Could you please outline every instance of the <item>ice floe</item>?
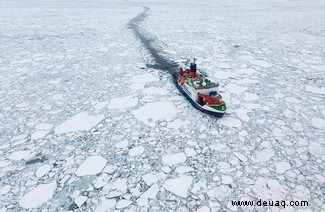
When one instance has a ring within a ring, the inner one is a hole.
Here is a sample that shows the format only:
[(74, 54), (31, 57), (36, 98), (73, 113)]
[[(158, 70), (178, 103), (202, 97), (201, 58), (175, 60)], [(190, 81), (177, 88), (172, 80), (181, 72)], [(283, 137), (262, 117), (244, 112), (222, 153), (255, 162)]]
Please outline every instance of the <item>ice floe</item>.
[(40, 166), (35, 173), (36, 177), (40, 178), (42, 177), (50, 171), (52, 167), (50, 166), (52, 165), (47, 164), (43, 164), (45, 165)]
[(105, 166), (107, 162), (107, 160), (100, 156), (91, 156), (87, 158), (86, 159), (79, 167), (76, 172), (77, 177), (78, 176), (82, 176), (93, 175), (97, 174), (101, 172)]
[(283, 173), (291, 168), (290, 164), (287, 162), (279, 162), (275, 164), (276, 168), (276, 173), (279, 174), (283, 174)]
[(192, 177), (188, 176), (184, 176), (174, 179), (169, 179), (164, 182), (163, 187), (168, 191), (178, 196), (185, 198), (187, 197), (189, 188), (192, 183), (193, 179)]
[(79, 196), (75, 198), (75, 204), (79, 207), (80, 207), (85, 203), (88, 198), (85, 196)]
[(141, 195), (141, 198), (154, 199), (156, 198), (156, 196), (159, 192), (159, 186), (157, 184), (153, 184), (150, 188)]
[(16, 151), (12, 153), (8, 156), (9, 159), (14, 160), (20, 160), (28, 158), (30, 156), (31, 152), (30, 150), (24, 150), (22, 151)]
[[(218, 124), (225, 125), (223, 126), (231, 127), (240, 128), (242, 125), (241, 121), (237, 119), (230, 117), (223, 117), (222, 119), (218, 119)], [(247, 119), (246, 117), (243, 118)]]
[(95, 212), (106, 212), (107, 210), (111, 210), (115, 209), (116, 201), (116, 199), (104, 199), (96, 209)]
[(107, 195), (105, 195), (109, 198), (111, 198), (119, 196), (123, 194), (127, 191), (127, 179), (125, 178), (119, 178), (112, 181), (108, 183), (108, 184), (103, 187), (103, 191), (107, 192)]
[(240, 86), (236, 84), (229, 84), (224, 87), (231, 93), (238, 94), (242, 93), (246, 90), (248, 89), (245, 87)]
[(111, 99), (108, 106), (106, 107), (109, 109), (117, 109), (130, 108), (136, 106), (138, 103), (138, 98), (134, 96), (130, 95), (130, 96), (119, 97)]
[(149, 173), (144, 175), (143, 174), (142, 178), (147, 185), (150, 186), (158, 181), (158, 177), (154, 174), (153, 173)]
[(325, 95), (325, 87), (319, 87), (311, 86), (307, 85), (306, 87), (305, 85), (305, 89), (310, 92), (317, 94)]
[(49, 131), (41, 130), (39, 131), (37, 131), (31, 134), (31, 139), (36, 140), (43, 138), (49, 133)]
[(168, 101), (157, 101), (159, 102), (148, 103), (141, 107), (132, 111), (133, 115), (140, 121), (150, 126), (154, 126), (156, 121), (160, 119), (171, 120), (177, 115), (177, 112), (175, 107), (173, 103)]
[(137, 75), (133, 77), (132, 76), (131, 82), (141, 83), (145, 83), (154, 81), (158, 81), (159, 79), (159, 78), (150, 73), (144, 73), (142, 74)]
[(162, 163), (165, 165), (171, 166), (176, 164), (183, 163), (186, 161), (186, 157), (184, 153), (182, 152), (177, 153), (168, 155), (166, 155), (162, 156)]
[(325, 128), (325, 119), (317, 118), (313, 117), (311, 121), (312, 121), (311, 125), (314, 127), (319, 128)]
[(9, 193), (9, 192), (11, 188), (11, 186), (10, 185), (6, 185), (1, 188), (0, 189), (0, 195), (4, 195), (8, 193)]
[(115, 209), (120, 209), (125, 208), (132, 204), (132, 201), (128, 200), (122, 200), (124, 199), (121, 200), (117, 202), (115, 207), (117, 208)]
[(23, 196), (19, 201), (20, 206), (27, 209), (36, 208), (40, 207), (43, 204), (52, 198), (55, 192), (57, 185), (55, 181), (47, 184), (41, 184), (36, 187)]
[(89, 115), (89, 114), (85, 112), (82, 112), (75, 115), (64, 122), (55, 128), (54, 132), (56, 133), (54, 134), (62, 134), (71, 132), (84, 131), (90, 130), (90, 129), (94, 127), (105, 118), (103, 115)]
[(146, 94), (149, 95), (164, 95), (168, 94), (168, 90), (162, 88), (154, 87), (148, 87), (150, 88), (146, 88), (142, 91)]
[(135, 147), (129, 150), (129, 155), (132, 157), (139, 155), (140, 155), (144, 152), (144, 148), (142, 146), (139, 146)]

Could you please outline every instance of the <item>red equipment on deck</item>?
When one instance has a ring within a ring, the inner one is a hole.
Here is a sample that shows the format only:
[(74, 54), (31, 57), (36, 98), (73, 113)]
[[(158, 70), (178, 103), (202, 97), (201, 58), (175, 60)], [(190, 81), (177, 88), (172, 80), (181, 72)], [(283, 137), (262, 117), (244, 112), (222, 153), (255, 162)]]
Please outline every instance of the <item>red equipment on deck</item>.
[(198, 93), (198, 101), (201, 105), (202, 104), (202, 100), (204, 100), (205, 103), (210, 104), (215, 104), (220, 105), (221, 103), (221, 101), (220, 100), (208, 95), (203, 95), (205, 94)]

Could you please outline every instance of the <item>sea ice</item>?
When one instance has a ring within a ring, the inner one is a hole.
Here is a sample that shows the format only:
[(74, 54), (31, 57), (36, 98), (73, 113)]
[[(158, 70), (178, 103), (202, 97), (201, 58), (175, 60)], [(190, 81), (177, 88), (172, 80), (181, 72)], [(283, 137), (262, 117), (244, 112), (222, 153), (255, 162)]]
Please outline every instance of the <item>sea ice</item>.
[(144, 152), (144, 148), (142, 146), (139, 146), (135, 147), (129, 150), (129, 155), (132, 157), (139, 155), (140, 155)]
[(102, 201), (100, 205), (96, 208), (95, 212), (104, 212), (115, 209), (116, 201), (115, 199), (106, 199)]
[(280, 184), (279, 181), (273, 179), (269, 179), (260, 177), (258, 177), (252, 189), (253, 191), (257, 196), (256, 195), (257, 198), (274, 199), (284, 199), (288, 191), (286, 190), (286, 186)]
[(258, 151), (253, 155), (252, 159), (255, 163), (264, 162), (265, 162), (271, 159), (274, 155), (274, 150), (272, 149), (266, 148), (260, 151)]
[(116, 143), (115, 147), (119, 149), (123, 149), (127, 147), (128, 147), (129, 144), (127, 140), (123, 141)]
[(163, 187), (168, 191), (173, 193), (178, 196), (185, 198), (186, 198), (188, 194), (188, 190), (191, 184), (192, 184), (193, 178), (189, 176), (184, 176), (174, 179), (169, 179), (164, 182)]
[(36, 176), (36, 177), (40, 178), (42, 177), (51, 170), (51, 165), (47, 164), (43, 164), (45, 165), (40, 166), (37, 170), (35, 174)]
[(31, 139), (33, 140), (37, 140), (42, 138), (46, 136), (49, 132), (50, 131), (41, 130), (39, 131), (37, 131), (32, 134), (31, 135)]
[(55, 128), (54, 132), (56, 133), (54, 134), (61, 134), (65, 133), (81, 131), (85, 131), (89, 130), (94, 127), (105, 118), (103, 115), (89, 115), (89, 114), (85, 112), (82, 112), (75, 115), (64, 122)]
[(262, 67), (267, 68), (272, 66), (273, 65), (265, 61), (261, 60), (250, 60), (249, 62), (255, 65), (261, 66)]
[(275, 164), (276, 168), (276, 173), (279, 174), (283, 174), (283, 173), (291, 168), (290, 164), (287, 162), (279, 162)]
[(4, 195), (8, 193), (10, 191), (11, 187), (10, 185), (6, 185), (0, 189), (0, 195)]
[(134, 96), (130, 95), (130, 96), (119, 97), (111, 99), (111, 100), (108, 106), (106, 107), (109, 109), (120, 109), (133, 107), (137, 105), (138, 103), (138, 98)]
[(175, 129), (179, 129), (181, 127), (185, 125), (185, 122), (179, 119), (177, 119), (173, 121), (168, 123), (167, 126), (167, 128)]
[(103, 187), (103, 192), (104, 190), (107, 194), (106, 196), (109, 198), (111, 198), (119, 196), (123, 194), (127, 191), (127, 179), (125, 178), (118, 178), (113, 181), (108, 183), (108, 184)]
[(22, 197), (19, 201), (20, 206), (27, 209), (33, 208), (37, 208), (52, 198), (56, 189), (57, 185), (55, 181), (54, 182), (46, 184), (43, 184), (39, 185), (32, 190), (30, 191)]
[(187, 157), (192, 157), (196, 155), (198, 153), (192, 148), (185, 148), (185, 150), (184, 150)]
[(101, 102), (100, 102), (95, 105), (94, 106), (95, 111), (96, 110), (100, 110), (104, 108), (108, 105), (109, 102), (107, 101), (103, 101)]
[[(132, 111), (133, 115), (140, 121), (150, 126), (154, 126), (156, 121), (160, 119), (164, 119), (168, 121), (173, 119), (177, 114), (176, 108), (175, 107), (173, 103), (168, 101), (160, 101), (152, 103), (148, 103), (141, 107)], [(151, 120), (150, 122), (148, 121)]]
[(314, 118), (316, 117), (312, 118), (312, 123), (310, 124), (314, 127), (319, 128), (325, 128), (325, 120), (320, 118)]
[(235, 112), (236, 112), (238, 116), (241, 120), (246, 122), (249, 121), (249, 116), (246, 114), (251, 111), (250, 110), (242, 108), (238, 109), (236, 109)]
[(175, 172), (181, 174), (194, 171), (195, 170), (191, 167), (187, 166), (179, 166), (181, 167), (177, 167), (175, 170)]
[(39, 123), (41, 124), (37, 124), (35, 127), (36, 130), (50, 130), (54, 127), (53, 126), (52, 124), (43, 123)]
[(120, 209), (125, 208), (132, 204), (132, 201), (128, 200), (125, 200), (123, 199), (117, 202), (115, 207), (117, 208), (115, 209)]
[(23, 151), (16, 151), (12, 153), (8, 156), (9, 159), (14, 160), (20, 160), (25, 159), (30, 155), (31, 151), (29, 150), (25, 150)]
[(236, 84), (231, 84), (231, 83), (225, 86), (225, 87), (230, 93), (239, 94), (244, 92), (247, 88), (245, 87), (240, 86)]
[(305, 89), (310, 92), (317, 94), (319, 94), (324, 95), (325, 93), (325, 87), (321, 87), (309, 86), (310, 85), (306, 86), (305, 85)]
[(143, 174), (142, 178), (147, 185), (150, 186), (158, 181), (158, 178), (155, 174), (149, 173), (144, 175)]
[(79, 207), (83, 205), (86, 201), (88, 198), (85, 196), (79, 196), (75, 198), (75, 204)]
[(224, 175), (223, 177), (222, 175), (222, 183), (225, 184), (232, 184), (233, 182), (233, 181), (232, 177), (228, 175)]
[(150, 73), (146, 73), (138, 75), (132, 77), (132, 78), (131, 82), (140, 83), (140, 82), (145, 83), (154, 81), (158, 81), (159, 79), (159, 78), (155, 76)]
[(107, 160), (100, 156), (91, 156), (87, 158), (86, 159), (79, 167), (76, 172), (77, 177), (78, 176), (82, 176), (93, 175), (97, 174), (101, 172), (105, 166), (107, 162)]
[(184, 163), (186, 161), (186, 157), (184, 153), (182, 152), (178, 153), (169, 155), (162, 156), (162, 163), (165, 165), (171, 166), (179, 163)]
[(148, 204), (148, 199), (146, 198), (140, 198), (136, 200), (138, 206), (143, 206)]
[(230, 127), (240, 128), (242, 125), (241, 121), (237, 119), (230, 117), (223, 117), (222, 119), (218, 119), (218, 122), (217, 123), (225, 126)]
[(243, 96), (243, 98), (245, 101), (249, 101), (256, 100), (260, 97), (256, 94), (254, 93), (245, 92)]
[(142, 194), (140, 198), (155, 199), (157, 194), (158, 194), (159, 190), (159, 186), (157, 184), (153, 184), (149, 189)]
[(148, 87), (150, 88), (146, 88), (142, 91), (146, 94), (149, 95), (164, 95), (168, 94), (168, 90), (162, 88), (154, 87)]

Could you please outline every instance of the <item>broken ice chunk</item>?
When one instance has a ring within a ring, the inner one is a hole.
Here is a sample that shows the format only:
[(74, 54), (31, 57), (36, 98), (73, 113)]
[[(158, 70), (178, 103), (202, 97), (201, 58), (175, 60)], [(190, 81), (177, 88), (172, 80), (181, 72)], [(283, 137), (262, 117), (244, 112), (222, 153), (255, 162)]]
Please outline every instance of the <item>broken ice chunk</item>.
[(179, 163), (184, 163), (186, 161), (186, 157), (184, 153), (182, 152), (178, 153), (169, 155), (162, 156), (162, 163), (165, 165), (171, 166)]
[(93, 175), (97, 174), (101, 172), (105, 166), (107, 162), (107, 160), (100, 156), (90, 156), (80, 165), (76, 172), (77, 177), (78, 176), (82, 176)]
[(52, 198), (57, 186), (56, 182), (51, 182), (53, 183), (43, 184), (39, 185), (29, 192), (22, 198), (19, 201), (20, 206), (27, 209), (33, 208), (37, 208), (41, 206), (42, 204), (46, 202)]
[(103, 115), (89, 115), (89, 114), (85, 112), (82, 112), (75, 115), (64, 122), (55, 128), (54, 132), (56, 133), (54, 134), (62, 134), (70, 132), (85, 131), (89, 130), (94, 127), (105, 118)]
[(142, 146), (139, 146), (135, 147), (129, 150), (129, 155), (132, 157), (139, 155), (140, 155), (144, 152), (144, 148)]
[(193, 178), (189, 176), (184, 176), (174, 179), (169, 179), (164, 182), (163, 187), (168, 191), (175, 194), (176, 195), (181, 197), (186, 198), (188, 194), (188, 190), (191, 184), (192, 184)]
[(128, 200), (122, 200), (124, 199), (120, 200), (121, 201), (117, 202), (116, 207), (116, 209), (120, 209), (125, 208), (132, 204), (132, 201)]

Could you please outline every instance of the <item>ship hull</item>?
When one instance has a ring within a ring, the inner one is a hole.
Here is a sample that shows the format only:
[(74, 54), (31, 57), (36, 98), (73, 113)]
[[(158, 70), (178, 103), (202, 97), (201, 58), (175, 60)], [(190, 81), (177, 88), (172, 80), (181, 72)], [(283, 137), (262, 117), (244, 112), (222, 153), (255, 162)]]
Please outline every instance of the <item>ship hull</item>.
[(221, 118), (226, 113), (224, 112), (214, 111), (208, 110), (204, 108), (193, 99), (184, 91), (183, 87), (182, 87), (178, 84), (177, 79), (178, 76), (174, 74), (173, 76), (173, 80), (175, 84), (178, 89), (187, 99), (195, 108), (203, 112), (216, 117)]

